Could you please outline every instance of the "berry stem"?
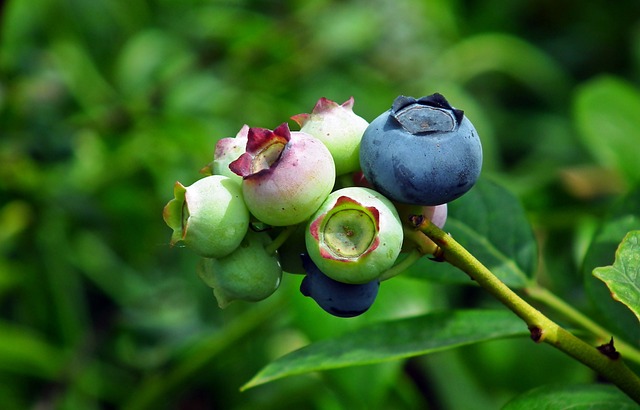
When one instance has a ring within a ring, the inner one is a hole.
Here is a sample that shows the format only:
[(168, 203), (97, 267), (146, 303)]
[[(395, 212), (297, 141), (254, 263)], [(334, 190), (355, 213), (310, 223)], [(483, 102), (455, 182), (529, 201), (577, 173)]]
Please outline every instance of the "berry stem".
[(421, 258), (423, 254), (420, 250), (414, 249), (403, 259), (392, 267), (382, 273), (379, 277), (379, 281), (383, 281), (389, 279), (398, 275), (402, 273)]
[(530, 330), (532, 339), (536, 342), (546, 342), (589, 367), (609, 380), (635, 401), (640, 403), (640, 377), (627, 367), (624, 361), (618, 355), (611, 343), (606, 353), (604, 344), (599, 349), (588, 344), (558, 325), (524, 300), (502, 282), (479, 261), (449, 235), (422, 216), (417, 215), (410, 218), (413, 225), (437, 244), (441, 249), (443, 259), (463, 271), (525, 322)]
[(275, 253), (293, 233), (297, 229), (298, 225), (291, 225), (286, 227), (268, 244), (265, 247), (266, 252), (271, 255), (274, 255)]
[(431, 255), (436, 253), (438, 247), (433, 241), (426, 236), (423, 232), (415, 230), (403, 225), (404, 238), (405, 244), (403, 247), (407, 248), (407, 243), (408, 241), (411, 245), (408, 246), (415, 246), (415, 249), (422, 255)]

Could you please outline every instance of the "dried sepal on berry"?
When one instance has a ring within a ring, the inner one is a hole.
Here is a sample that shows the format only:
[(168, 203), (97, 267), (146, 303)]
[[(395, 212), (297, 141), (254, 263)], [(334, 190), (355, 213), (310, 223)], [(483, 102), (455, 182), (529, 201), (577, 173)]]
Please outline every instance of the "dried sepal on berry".
[(250, 128), (245, 152), (229, 166), (232, 171), (243, 178), (242, 187), (245, 201), (252, 214), (262, 222), (275, 226), (284, 226), (297, 224), (305, 221), (315, 212), (332, 190), (335, 182), (335, 167), (331, 154), (321, 141), (304, 132), (290, 132), (288, 124), (284, 123), (272, 131), (262, 128)]

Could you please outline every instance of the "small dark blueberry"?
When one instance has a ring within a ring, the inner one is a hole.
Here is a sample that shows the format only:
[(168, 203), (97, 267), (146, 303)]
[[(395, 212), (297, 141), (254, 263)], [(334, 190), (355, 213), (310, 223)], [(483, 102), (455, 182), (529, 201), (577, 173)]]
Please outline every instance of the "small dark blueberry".
[(301, 254), (302, 261), (306, 274), (301, 283), (300, 290), (303, 295), (314, 299), (321, 308), (332, 315), (345, 318), (358, 316), (367, 311), (374, 302), (378, 292), (379, 286), (379, 281), (377, 280), (364, 284), (348, 284), (334, 280), (324, 275), (306, 254)]

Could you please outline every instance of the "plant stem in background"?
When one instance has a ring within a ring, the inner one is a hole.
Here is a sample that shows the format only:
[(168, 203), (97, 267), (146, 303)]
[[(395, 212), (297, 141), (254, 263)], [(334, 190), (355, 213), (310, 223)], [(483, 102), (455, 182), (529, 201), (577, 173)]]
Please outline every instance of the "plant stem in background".
[(238, 316), (221, 331), (212, 332), (211, 336), (201, 340), (196, 344), (173, 366), (165, 372), (160, 372), (150, 375), (140, 383), (136, 392), (121, 408), (128, 410), (142, 410), (155, 408), (169, 397), (174, 397), (181, 387), (213, 362), (215, 358), (235, 343), (262, 325), (268, 317), (272, 315), (274, 310), (282, 305), (282, 298), (278, 298), (273, 304), (253, 308)]
[(601, 326), (557, 296), (547, 289), (537, 284), (530, 285), (532, 286), (527, 286), (524, 290), (530, 298), (550, 307), (565, 317), (573, 323), (592, 333), (600, 339), (608, 342), (612, 336), (615, 340), (616, 350), (624, 357), (636, 363), (640, 363), (640, 351), (631, 345), (612, 335), (609, 331)]
[(420, 230), (438, 245), (441, 249), (442, 253), (441, 257), (467, 274), (481, 286), (522, 319), (527, 325), (535, 342), (546, 342), (591, 368), (606, 378), (638, 403), (640, 403), (640, 377), (628, 368), (611, 343), (609, 352), (601, 352), (607, 345), (598, 348), (591, 346), (567, 331), (548, 318), (520, 297), (501, 281), (462, 246), (449, 235), (422, 216), (415, 216), (410, 219), (416, 229)]

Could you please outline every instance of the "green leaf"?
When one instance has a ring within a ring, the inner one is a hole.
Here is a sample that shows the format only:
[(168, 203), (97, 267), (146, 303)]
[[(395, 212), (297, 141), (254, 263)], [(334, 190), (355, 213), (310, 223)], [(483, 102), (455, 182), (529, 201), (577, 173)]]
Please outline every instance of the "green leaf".
[(605, 410), (614, 409), (618, 410), (637, 409), (638, 405), (632, 400), (619, 390), (613, 386), (600, 384), (581, 384), (579, 385), (552, 385), (542, 386), (531, 390), (509, 401), (503, 408), (503, 410), (544, 410), (548, 409), (595, 410)]
[(558, 97), (564, 95), (571, 81), (564, 70), (556, 62), (534, 45), (515, 36), (496, 33), (485, 33), (468, 37), (451, 47), (437, 59), (434, 71), (457, 83), (466, 82), (489, 72), (500, 72), (520, 81), (541, 97), (552, 103), (556, 103)]
[(115, 82), (122, 93), (126, 96), (134, 99), (136, 104), (149, 104), (146, 100), (158, 86), (166, 84), (186, 73), (194, 58), (191, 54), (189, 49), (180, 38), (164, 31), (152, 29), (142, 31), (131, 37), (123, 47), (121, 52), (116, 61)]
[(316, 342), (283, 356), (268, 365), (242, 387), (243, 390), (284, 377), (316, 371), (368, 364), (400, 359), (426, 354), (484, 341), (501, 338), (528, 335), (528, 330), (522, 321), (510, 312), (499, 310), (459, 310), (438, 312), (410, 318), (377, 323), (334, 338)]
[[(403, 275), (384, 282), (372, 307), (364, 314), (347, 320), (327, 314), (310, 298), (301, 297), (299, 289), (302, 275), (285, 275), (277, 293), (287, 292), (283, 297), (287, 302), (287, 311), (291, 318), (291, 326), (304, 334), (304, 338), (310, 342), (331, 338), (375, 323), (420, 315), (443, 308), (441, 286), (427, 281), (407, 277)], [(377, 409), (397, 388), (397, 379), (402, 376), (404, 364), (400, 361), (390, 361), (374, 364), (330, 370), (322, 373), (323, 382), (331, 385), (335, 395), (341, 397), (342, 408)], [(278, 357), (294, 349), (283, 346)], [(364, 378), (368, 383), (361, 383)]]
[(597, 268), (593, 271), (593, 275), (605, 282), (610, 291), (613, 298), (627, 306), (636, 316), (640, 321), (640, 231), (632, 231), (627, 234), (617, 249), (614, 264), (610, 266)]
[(0, 320), (0, 366), (0, 370), (12, 373), (27, 375), (48, 379), (55, 379), (59, 374), (68, 357), (65, 352), (49, 343), (44, 337), (28, 328)]
[(635, 189), (612, 208), (595, 234), (583, 261), (583, 276), (586, 292), (596, 310), (591, 314), (595, 320), (606, 325), (613, 333), (623, 337), (630, 342), (636, 343), (640, 338), (640, 326), (638, 326), (638, 320), (632, 312), (623, 305), (610, 297), (610, 292), (605, 283), (593, 276), (593, 269), (612, 264), (614, 260), (614, 254), (620, 243), (628, 232), (640, 229), (640, 189)]
[(614, 77), (604, 76), (581, 85), (577, 92), (574, 103), (574, 117), (584, 143), (601, 165), (617, 170), (631, 181), (636, 182), (640, 181), (640, 161), (638, 161), (638, 141), (640, 141), (640, 119), (637, 114), (640, 110), (640, 94), (634, 86)]
[[(447, 232), (486, 266), (500, 279), (510, 287), (521, 288), (527, 285), (536, 269), (537, 259), (537, 244), (524, 210), (518, 199), (505, 188), (485, 178), (481, 178), (473, 189), (463, 196), (449, 204), (449, 216), (443, 230)], [(448, 264), (433, 262), (425, 258), (413, 265), (409, 271), (413, 276), (450, 283), (473, 283), (467, 276)]]
[(80, 44), (64, 40), (60, 40), (55, 42), (51, 50), (56, 64), (59, 71), (62, 74), (67, 86), (78, 102), (88, 113), (92, 113), (104, 105), (116, 100), (116, 94), (112, 87), (102, 74), (99, 68), (86, 49), (82, 48)]

